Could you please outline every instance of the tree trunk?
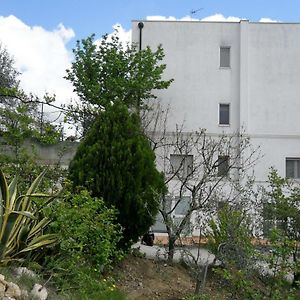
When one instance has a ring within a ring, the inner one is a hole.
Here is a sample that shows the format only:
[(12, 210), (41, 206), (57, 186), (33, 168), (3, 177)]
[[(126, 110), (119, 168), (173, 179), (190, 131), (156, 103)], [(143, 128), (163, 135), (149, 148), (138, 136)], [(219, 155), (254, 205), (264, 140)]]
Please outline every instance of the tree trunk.
[(294, 278), (292, 284), (293, 287), (298, 287), (298, 285), (300, 281), (300, 272), (294, 272)]
[(175, 245), (176, 239), (174, 236), (169, 235), (168, 250), (168, 263), (172, 263), (173, 261), (175, 249)]
[(201, 290), (202, 284), (202, 283), (201, 279), (197, 278), (196, 280), (195, 295), (199, 295)]

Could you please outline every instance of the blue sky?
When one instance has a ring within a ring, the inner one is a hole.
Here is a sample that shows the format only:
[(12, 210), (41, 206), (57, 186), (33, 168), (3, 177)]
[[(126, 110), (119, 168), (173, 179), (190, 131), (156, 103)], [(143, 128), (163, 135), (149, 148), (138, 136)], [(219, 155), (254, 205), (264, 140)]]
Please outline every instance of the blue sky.
[[(55, 28), (59, 23), (63, 23), (66, 27), (70, 27), (74, 30), (77, 39), (83, 38), (92, 33), (99, 35), (110, 32), (113, 24), (120, 23), (127, 29), (131, 28), (130, 21), (134, 19), (143, 19), (147, 16), (159, 15), (162, 16), (172, 16), (179, 18), (189, 15), (191, 10), (204, 8), (193, 16), (196, 18), (201, 18), (219, 13), (224, 15), (225, 17), (232, 16), (249, 19), (253, 21), (258, 21), (261, 17), (266, 17), (287, 22), (300, 22), (300, 0), (187, 0), (115, 0), (111, 1), (89, 0), (0, 0), (0, 15), (5, 16), (14, 15), (30, 26), (41, 26), (48, 30)], [(70, 44), (74, 44), (72, 40)]]
[[(131, 20), (151, 18), (156, 19), (170, 18), (174, 19), (191, 18), (203, 20), (221, 20), (228, 21), (243, 18), (252, 21), (258, 21), (262, 18), (269, 20), (285, 22), (300, 22), (300, 0), (168, 0), (116, 0), (112, 1), (88, 0), (0, 0), (0, 42), (8, 51), (15, 60), (15, 66), (21, 73), (20, 77), (21, 85), (26, 92), (32, 92), (40, 96), (47, 92), (51, 94), (56, 93), (58, 103), (65, 103), (75, 96), (72, 91), (72, 86), (63, 77), (72, 60), (72, 49), (75, 44), (76, 40), (84, 38), (93, 33), (99, 38), (105, 33), (111, 33), (113, 25), (117, 23), (121, 24), (121, 38), (126, 39), (130, 37)], [(191, 15), (191, 10), (199, 10), (196, 14)]]

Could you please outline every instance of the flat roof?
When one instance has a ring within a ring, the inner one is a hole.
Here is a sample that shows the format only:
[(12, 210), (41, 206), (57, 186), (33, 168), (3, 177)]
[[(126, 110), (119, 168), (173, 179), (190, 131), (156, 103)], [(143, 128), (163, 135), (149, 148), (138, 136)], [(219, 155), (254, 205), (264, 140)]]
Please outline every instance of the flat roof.
[(133, 20), (130, 22), (164, 22), (171, 23), (169, 22), (180, 23), (221, 23), (232, 24), (230, 23), (238, 24), (242, 22), (247, 22), (250, 24), (276, 24), (283, 25), (287, 24), (296, 25), (300, 25), (300, 22), (270, 22), (272, 21), (268, 22), (250, 21), (247, 19), (242, 19), (239, 21), (212, 21), (192, 20), (145, 20), (141, 19), (143, 20)]

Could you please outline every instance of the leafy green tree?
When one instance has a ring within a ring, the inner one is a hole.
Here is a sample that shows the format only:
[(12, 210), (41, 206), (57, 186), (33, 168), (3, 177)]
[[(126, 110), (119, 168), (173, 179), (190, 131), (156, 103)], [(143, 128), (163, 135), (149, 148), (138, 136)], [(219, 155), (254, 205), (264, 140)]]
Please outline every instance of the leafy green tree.
[[(27, 95), (20, 89), (18, 77), (19, 74), (14, 67), (14, 62), (5, 48), (0, 43), (0, 160), (2, 169), (8, 178), (12, 178), (15, 175), (21, 175), (19, 178), (19, 189), (21, 193), (27, 188), (44, 168), (36, 163), (36, 158), (34, 149), (27, 150), (24, 146), (25, 139), (31, 139), (43, 144), (52, 144), (58, 142), (61, 134), (60, 128), (54, 125), (49, 121), (41, 116), (39, 109), (40, 105), (39, 99), (31, 94)], [(42, 189), (47, 191), (51, 188), (56, 186), (57, 181), (62, 175), (63, 171), (57, 166), (49, 170), (46, 174)]]
[[(269, 176), (269, 187), (266, 192), (266, 197), (264, 205), (264, 213), (268, 216), (269, 220), (273, 221), (274, 228), (277, 230), (272, 232), (271, 237), (272, 246), (275, 250), (273, 252), (278, 253), (277, 249), (278, 245), (282, 245), (282, 249), (285, 250), (289, 249), (289, 252), (293, 259), (291, 264), (289, 261), (290, 269), (294, 274), (294, 279), (293, 284), (296, 285), (300, 283), (300, 264), (299, 257), (300, 251), (299, 247), (300, 237), (300, 188), (298, 184), (287, 178), (283, 178), (279, 176), (277, 170), (271, 169)], [(282, 258), (283, 263), (287, 262)]]
[(119, 211), (117, 220), (124, 229), (123, 234), (123, 239), (120, 245), (126, 248), (148, 229), (153, 223), (158, 210), (160, 193), (164, 190), (164, 185), (162, 175), (156, 170), (155, 163), (155, 156), (146, 137), (142, 133), (139, 116), (135, 113), (131, 113), (123, 103), (117, 102), (110, 106), (107, 106), (106, 111), (99, 115), (94, 124), (90, 129), (80, 145), (74, 158), (71, 162), (69, 170), (70, 178), (73, 182), (74, 186), (84, 186), (90, 191), (94, 197), (102, 197), (107, 205), (116, 207)]
[(72, 82), (75, 91), (80, 98), (80, 104), (71, 105), (69, 117), (76, 121), (80, 121), (85, 133), (93, 121), (96, 115), (113, 102), (120, 101), (129, 107), (134, 107), (138, 109), (145, 108), (147, 100), (156, 99), (154, 91), (167, 88), (173, 80), (163, 80), (162, 75), (167, 65), (160, 63), (163, 59), (164, 55), (161, 45), (154, 52), (148, 47), (139, 51), (134, 45), (130, 47), (128, 44), (125, 49), (116, 34), (111, 37), (104, 35), (98, 44), (94, 42), (94, 35), (91, 36), (78, 42), (76, 48), (73, 50), (75, 59), (71, 67), (67, 72), (66, 78)]
[[(14, 61), (9, 54), (4, 46), (0, 43), (0, 87), (4, 88), (17, 89), (19, 85), (19, 81), (17, 77), (18, 77), (19, 73), (14, 67)], [(1, 104), (6, 103), (7, 98), (2, 96), (0, 99)]]

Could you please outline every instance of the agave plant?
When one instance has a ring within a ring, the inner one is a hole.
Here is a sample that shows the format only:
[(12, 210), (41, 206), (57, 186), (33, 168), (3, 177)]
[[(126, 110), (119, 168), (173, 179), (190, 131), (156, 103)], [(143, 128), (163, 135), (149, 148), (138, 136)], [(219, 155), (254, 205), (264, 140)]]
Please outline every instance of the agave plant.
[(44, 199), (43, 207), (47, 206), (56, 197), (41, 193), (36, 193), (37, 189), (45, 173), (45, 171), (40, 174), (34, 181), (24, 195), (18, 195), (17, 186), (17, 179), (15, 176), (9, 186), (2, 171), (0, 169), (0, 264), (4, 264), (10, 261), (22, 259), (26, 253), (32, 253), (43, 249), (47, 246), (55, 244), (57, 240), (57, 236), (54, 234), (44, 234), (45, 227), (51, 222), (47, 217), (41, 217), (41, 208), (34, 204), (34, 199)]

